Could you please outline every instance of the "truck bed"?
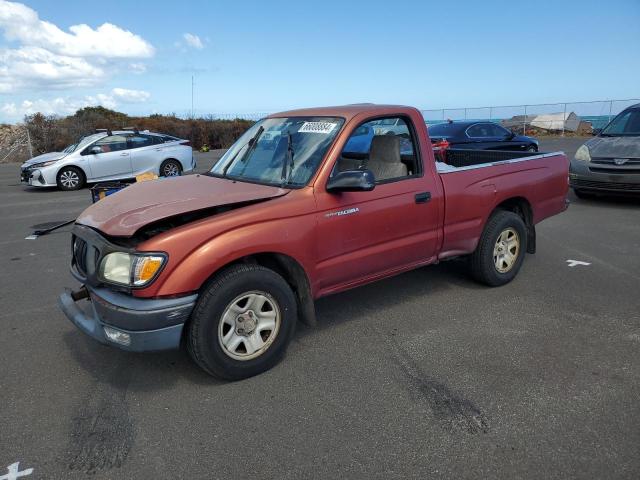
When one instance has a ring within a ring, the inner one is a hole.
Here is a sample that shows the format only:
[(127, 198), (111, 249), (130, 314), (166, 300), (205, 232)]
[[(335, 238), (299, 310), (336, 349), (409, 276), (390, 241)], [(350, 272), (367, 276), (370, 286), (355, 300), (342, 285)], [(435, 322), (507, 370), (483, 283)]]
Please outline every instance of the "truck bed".
[(452, 149), (447, 151), (446, 157), (448, 167), (438, 170), (446, 198), (444, 225), (443, 247), (439, 258), (468, 254), (474, 250), (490, 213), (503, 202), (519, 199), (531, 210), (527, 212), (533, 225), (566, 209), (566, 197), (568, 190), (568, 161), (563, 152), (541, 153), (503, 151), (459, 150)]
[(505, 150), (481, 150), (459, 149), (446, 149), (444, 154), (444, 158), (440, 157), (446, 164), (457, 168), (476, 166), (483, 164), (493, 164), (497, 162), (502, 162), (510, 160), (518, 160), (530, 157), (536, 157), (542, 155), (556, 155), (557, 152), (553, 153), (509, 151)]

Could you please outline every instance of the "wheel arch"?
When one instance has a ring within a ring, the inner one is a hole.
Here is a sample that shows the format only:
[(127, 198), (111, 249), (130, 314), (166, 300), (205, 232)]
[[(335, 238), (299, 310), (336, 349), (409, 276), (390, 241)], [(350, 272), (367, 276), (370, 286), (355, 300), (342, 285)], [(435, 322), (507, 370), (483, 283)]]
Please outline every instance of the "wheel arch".
[(263, 266), (272, 270), (282, 276), (292, 289), (296, 298), (301, 321), (310, 326), (316, 326), (316, 321), (315, 308), (311, 286), (309, 279), (303, 267), (297, 260), (290, 256), (282, 253), (274, 252), (260, 252), (247, 255), (227, 263), (212, 273), (208, 279), (202, 284), (201, 288), (208, 284), (213, 277), (226, 268), (238, 264), (255, 264)]
[(536, 235), (535, 226), (533, 222), (533, 212), (531, 204), (525, 197), (512, 197), (502, 201), (496, 206), (492, 212), (491, 215), (500, 210), (513, 212), (522, 218), (527, 230), (527, 252), (532, 254), (536, 252)]
[(178, 158), (174, 157), (168, 157), (164, 159), (161, 161), (159, 169), (160, 168), (167, 162), (170, 161), (174, 161), (178, 163), (181, 167), (184, 172), (184, 165), (182, 161)]
[(55, 176), (56, 182), (60, 173), (60, 172), (66, 168), (70, 168), (71, 167), (76, 169), (80, 171), (84, 177), (85, 182), (87, 182), (89, 178), (84, 168), (74, 163), (63, 165), (57, 169)]

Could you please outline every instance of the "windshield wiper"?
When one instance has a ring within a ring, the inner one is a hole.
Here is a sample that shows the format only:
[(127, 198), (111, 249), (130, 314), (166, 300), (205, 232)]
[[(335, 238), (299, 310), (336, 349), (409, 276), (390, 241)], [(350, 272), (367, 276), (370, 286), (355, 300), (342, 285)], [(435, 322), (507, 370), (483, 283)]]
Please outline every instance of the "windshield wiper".
[(253, 149), (256, 144), (258, 139), (264, 130), (264, 126), (260, 126), (255, 135), (237, 151), (222, 169), (222, 178), (226, 177), (226, 173), (236, 158), (243, 149), (247, 146), (249, 147), (247, 149), (241, 158), (241, 161), (248, 157), (249, 154)]
[[(294, 168), (294, 155), (295, 153), (292, 144), (292, 137), (290, 132), (287, 132), (287, 151), (283, 161), (282, 168), (281, 178), (282, 186), (289, 182), (291, 176)], [(287, 176), (287, 166), (289, 163), (289, 173)]]

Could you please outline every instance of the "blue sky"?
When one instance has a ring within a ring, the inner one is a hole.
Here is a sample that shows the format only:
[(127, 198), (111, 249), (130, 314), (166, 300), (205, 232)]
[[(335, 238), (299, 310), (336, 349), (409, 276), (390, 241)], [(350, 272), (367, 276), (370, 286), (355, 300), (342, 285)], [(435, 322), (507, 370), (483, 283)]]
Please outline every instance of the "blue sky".
[[(25, 1), (20, 4), (0, 1), (0, 121), (15, 121), (36, 108), (63, 115), (80, 106), (100, 103), (132, 114), (168, 113), (187, 114), (191, 107), (191, 75), (195, 76), (195, 114), (275, 111), (296, 107), (363, 102), (400, 103), (426, 108), (502, 105), (640, 97), (640, 0), (586, 1), (358, 1), (158, 1)], [(107, 22), (112, 28), (99, 28)]]

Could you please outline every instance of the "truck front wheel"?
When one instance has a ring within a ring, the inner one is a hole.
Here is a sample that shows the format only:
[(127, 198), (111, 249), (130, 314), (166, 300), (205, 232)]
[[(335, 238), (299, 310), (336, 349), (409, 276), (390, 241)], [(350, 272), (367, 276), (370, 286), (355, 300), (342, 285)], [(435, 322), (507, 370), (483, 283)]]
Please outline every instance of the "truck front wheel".
[(508, 283), (516, 276), (523, 262), (527, 246), (527, 238), (526, 227), (521, 217), (512, 212), (501, 210), (492, 215), (486, 225), (477, 247), (470, 259), (470, 268), (472, 276), (478, 281), (490, 286), (498, 286)]
[(297, 317), (296, 301), (291, 288), (283, 278), (272, 270), (254, 264), (239, 264), (226, 269), (214, 277), (203, 290), (189, 323), (187, 344), (191, 356), (198, 365), (213, 376), (227, 380), (238, 380), (256, 375), (273, 367), (283, 356), (293, 334)]

